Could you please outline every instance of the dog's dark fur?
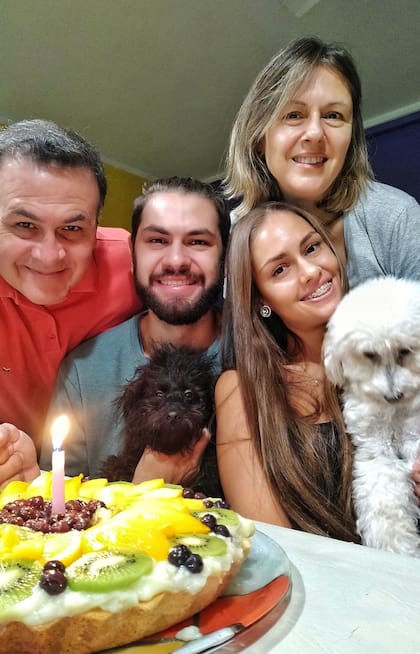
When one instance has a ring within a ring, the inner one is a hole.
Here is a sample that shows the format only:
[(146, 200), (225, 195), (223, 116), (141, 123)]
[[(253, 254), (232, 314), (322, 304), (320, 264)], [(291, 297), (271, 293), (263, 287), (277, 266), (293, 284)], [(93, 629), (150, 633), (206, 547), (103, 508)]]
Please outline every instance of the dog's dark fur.
[(117, 402), (124, 417), (126, 434), (123, 449), (118, 455), (111, 456), (103, 463), (100, 474), (111, 481), (120, 480), (131, 481), (137, 464), (146, 446), (166, 455), (189, 450), (202, 434), (202, 429), (208, 425), (214, 411), (213, 395), (216, 376), (214, 368), (214, 361), (205, 351), (166, 344), (157, 348), (149, 363), (138, 368), (133, 379), (129, 382)]

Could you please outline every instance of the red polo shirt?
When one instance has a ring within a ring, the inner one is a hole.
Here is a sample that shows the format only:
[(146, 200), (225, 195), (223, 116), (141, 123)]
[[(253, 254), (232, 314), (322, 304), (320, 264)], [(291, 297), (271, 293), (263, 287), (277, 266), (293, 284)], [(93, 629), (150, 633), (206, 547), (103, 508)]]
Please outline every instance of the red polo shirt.
[(128, 232), (122, 229), (98, 227), (93, 261), (85, 276), (63, 302), (48, 306), (36, 305), (28, 300), (0, 277), (0, 422), (10, 422), (29, 433), (39, 450), (42, 435), (42, 428), (59, 365), (66, 354), (84, 340), (120, 323), (138, 311), (140, 307), (135, 291), (131, 270), (132, 263)]

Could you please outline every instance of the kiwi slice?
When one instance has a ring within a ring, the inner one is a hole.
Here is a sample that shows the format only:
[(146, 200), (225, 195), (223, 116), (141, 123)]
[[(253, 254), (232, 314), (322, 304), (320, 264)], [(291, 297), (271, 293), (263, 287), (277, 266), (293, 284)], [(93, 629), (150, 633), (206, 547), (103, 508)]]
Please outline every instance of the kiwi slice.
[(171, 546), (180, 545), (182, 544), (188, 547), (193, 554), (198, 554), (202, 557), (211, 556), (221, 556), (225, 554), (227, 550), (226, 542), (222, 539), (212, 535), (196, 534), (183, 534), (170, 538)]
[(211, 507), (204, 510), (196, 511), (192, 511), (193, 515), (199, 519), (206, 514), (212, 514), (216, 519), (218, 524), (222, 524), (228, 527), (230, 526), (234, 527), (239, 525), (239, 519), (236, 513), (229, 509), (219, 508), (215, 507)]
[(70, 565), (66, 570), (68, 585), (72, 590), (88, 592), (106, 592), (124, 588), (138, 580), (141, 576), (149, 574), (153, 568), (153, 561), (150, 556), (142, 552), (136, 553), (130, 553), (108, 550), (107, 551), (93, 552), (85, 554)]
[(33, 588), (38, 584), (42, 571), (42, 567), (38, 562), (26, 559), (4, 560), (0, 562), (0, 612), (6, 608), (30, 596)]

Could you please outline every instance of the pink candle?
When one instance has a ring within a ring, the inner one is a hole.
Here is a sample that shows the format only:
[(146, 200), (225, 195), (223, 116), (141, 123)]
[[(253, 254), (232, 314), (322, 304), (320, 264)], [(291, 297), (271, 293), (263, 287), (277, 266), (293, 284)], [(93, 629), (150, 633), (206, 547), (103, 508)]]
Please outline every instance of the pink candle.
[(54, 420), (51, 430), (52, 434), (52, 514), (65, 513), (64, 473), (65, 463), (65, 455), (62, 446), (63, 441), (68, 432), (69, 426), (69, 421), (67, 415), (62, 415)]

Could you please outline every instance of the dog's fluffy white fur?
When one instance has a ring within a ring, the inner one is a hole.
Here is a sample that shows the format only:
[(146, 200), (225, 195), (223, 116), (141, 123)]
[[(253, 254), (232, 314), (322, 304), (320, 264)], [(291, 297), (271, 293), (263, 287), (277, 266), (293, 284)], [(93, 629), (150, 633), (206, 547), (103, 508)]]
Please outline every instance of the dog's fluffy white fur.
[(324, 343), (324, 359), (327, 377), (343, 391), (343, 412), (345, 424), (355, 446), (353, 478), (353, 496), (357, 521), (357, 528), (363, 543), (369, 546), (420, 557), (420, 539), (417, 526), (420, 515), (411, 475), (420, 442), (420, 291), (420, 283), (391, 277), (369, 280), (353, 290), (343, 298), (330, 320)]

